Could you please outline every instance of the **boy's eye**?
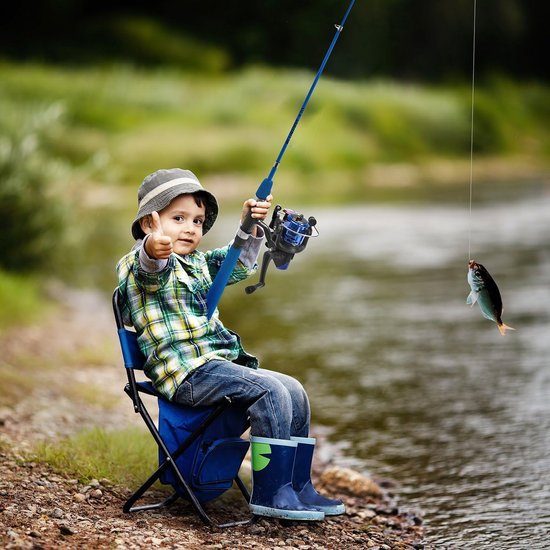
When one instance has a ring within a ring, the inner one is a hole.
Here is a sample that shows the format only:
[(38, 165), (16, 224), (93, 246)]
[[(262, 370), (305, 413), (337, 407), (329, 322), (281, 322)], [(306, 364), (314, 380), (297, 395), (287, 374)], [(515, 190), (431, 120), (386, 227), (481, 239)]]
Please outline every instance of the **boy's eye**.
[(174, 220), (179, 222), (184, 220), (183, 216), (176, 215), (178, 216), (174, 216)]
[(200, 219), (195, 219), (194, 222), (195, 224), (200, 226), (203, 225), (204, 221), (205, 220), (198, 218)]

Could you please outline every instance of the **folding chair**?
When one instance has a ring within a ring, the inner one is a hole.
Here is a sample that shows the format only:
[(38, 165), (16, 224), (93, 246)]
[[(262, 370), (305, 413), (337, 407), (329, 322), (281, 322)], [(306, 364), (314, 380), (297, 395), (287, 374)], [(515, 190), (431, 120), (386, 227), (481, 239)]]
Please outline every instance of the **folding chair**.
[[(248, 519), (219, 524), (212, 520), (204, 510), (203, 504), (216, 498), (236, 484), (246, 501), (250, 502), (250, 493), (237, 473), (250, 444), (239, 437), (249, 426), (246, 411), (232, 404), (229, 396), (220, 406), (204, 407), (192, 407), (171, 403), (156, 391), (150, 381), (137, 381), (135, 371), (143, 370), (145, 359), (138, 347), (136, 333), (125, 327), (120, 309), (118, 290), (114, 290), (112, 301), (117, 329), (128, 380), (124, 390), (132, 400), (135, 413), (139, 413), (159, 448), (159, 465), (155, 472), (133, 493), (123, 506), (123, 511), (127, 513), (161, 508), (171, 504), (181, 497), (189, 501), (201, 520), (208, 525), (218, 527), (229, 527), (253, 522), (253, 515)], [(156, 481), (172, 486), (175, 491), (162, 502), (137, 506), (133, 506)], [(158, 429), (141, 399), (141, 394), (156, 397), (159, 409)]]

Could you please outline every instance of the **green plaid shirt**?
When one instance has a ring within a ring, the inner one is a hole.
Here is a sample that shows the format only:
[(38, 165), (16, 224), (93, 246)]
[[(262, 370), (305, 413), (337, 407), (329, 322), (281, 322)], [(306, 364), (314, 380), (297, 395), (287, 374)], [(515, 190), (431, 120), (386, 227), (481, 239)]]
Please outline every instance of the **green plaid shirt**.
[[(258, 360), (245, 352), (237, 334), (225, 328), (219, 319), (217, 309), (210, 320), (207, 319), (206, 294), (230, 246), (203, 253), (198, 251), (185, 256), (171, 254), (164, 268), (157, 272), (146, 271), (140, 261), (140, 246), (121, 259), (117, 265), (123, 320), (129, 326), (133, 326), (137, 333), (139, 346), (146, 359), (144, 370), (158, 391), (168, 399), (172, 398), (179, 386), (190, 372), (213, 359), (224, 359), (257, 368)], [(248, 268), (239, 260), (231, 276), (229, 284), (239, 282), (255, 272), (256, 266)]]

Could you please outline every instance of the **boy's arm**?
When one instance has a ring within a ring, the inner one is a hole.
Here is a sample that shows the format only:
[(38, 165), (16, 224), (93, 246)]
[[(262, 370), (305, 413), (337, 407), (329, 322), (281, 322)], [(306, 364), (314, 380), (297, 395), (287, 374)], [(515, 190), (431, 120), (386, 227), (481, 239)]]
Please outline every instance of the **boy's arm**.
[(165, 269), (168, 263), (168, 258), (160, 259), (154, 258), (149, 256), (146, 250), (146, 241), (151, 237), (150, 233), (136, 246), (139, 246), (139, 258), (140, 266), (145, 272), (152, 273), (157, 273)]
[[(239, 260), (247, 269), (255, 269), (261, 243), (264, 236), (264, 232), (261, 226), (255, 224), (252, 229), (251, 235), (247, 240), (240, 253)], [(271, 206), (272, 195), (269, 195), (265, 200), (261, 201), (254, 199), (249, 199), (244, 202), (241, 217), (241, 224), (250, 211), (252, 215), (252, 219), (264, 221)]]
[[(257, 268), (257, 260), (264, 236), (262, 228), (258, 228), (256, 236), (251, 235), (247, 240), (240, 252), (239, 260), (232, 272), (227, 284), (230, 285), (241, 281), (254, 274)], [(213, 280), (218, 272), (232, 243), (230, 243), (222, 248), (210, 250), (204, 253), (210, 275)]]
[(264, 235), (264, 230), (259, 226), (255, 226), (256, 228), (255, 234), (252, 234), (247, 240), (240, 252), (239, 260), (248, 270), (255, 270), (257, 265), (257, 260)]
[[(255, 272), (257, 268), (257, 260), (264, 235), (263, 229), (259, 225), (254, 225), (251, 233), (240, 251), (239, 261), (235, 267), (227, 284), (232, 284), (247, 278)], [(263, 201), (259, 201), (255, 199), (249, 199), (244, 202), (241, 217), (241, 223), (250, 211), (253, 219), (264, 221), (271, 206), (272, 196), (270, 195)], [(212, 279), (214, 279), (227, 254), (231, 242), (226, 248), (206, 252), (208, 266)]]

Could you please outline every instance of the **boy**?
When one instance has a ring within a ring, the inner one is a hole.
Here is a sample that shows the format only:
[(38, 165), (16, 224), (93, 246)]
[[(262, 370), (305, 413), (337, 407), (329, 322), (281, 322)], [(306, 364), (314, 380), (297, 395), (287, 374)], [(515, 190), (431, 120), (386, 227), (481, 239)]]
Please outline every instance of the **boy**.
[[(176, 168), (156, 171), (144, 179), (138, 191), (138, 213), (132, 225), (132, 233), (136, 241), (133, 250), (119, 261), (117, 268), (122, 311), (125, 323), (136, 328), (139, 346), (146, 358), (145, 371), (159, 393), (167, 400), (189, 406), (217, 405), (228, 395), (233, 402), (246, 407), (250, 422), (253, 478), (253, 488), (250, 507), (254, 514), (286, 519), (317, 520), (345, 512), (343, 503), (320, 496), (312, 486), (310, 477), (314, 440), (308, 437), (310, 417), (309, 401), (305, 390), (297, 380), (284, 374), (258, 368), (258, 360), (244, 351), (239, 336), (222, 325), (216, 309), (211, 319), (207, 318), (206, 294), (230, 246), (202, 253), (197, 250), (203, 235), (209, 231), (218, 216), (218, 206), (215, 197), (203, 188), (193, 172)], [(228, 284), (239, 282), (254, 273), (263, 235), (261, 227), (255, 225), (242, 251)], [(250, 211), (254, 219), (264, 220), (271, 205), (271, 196), (264, 201), (248, 200), (243, 204), (242, 219)]]

